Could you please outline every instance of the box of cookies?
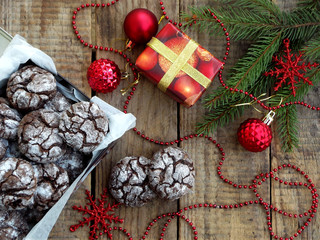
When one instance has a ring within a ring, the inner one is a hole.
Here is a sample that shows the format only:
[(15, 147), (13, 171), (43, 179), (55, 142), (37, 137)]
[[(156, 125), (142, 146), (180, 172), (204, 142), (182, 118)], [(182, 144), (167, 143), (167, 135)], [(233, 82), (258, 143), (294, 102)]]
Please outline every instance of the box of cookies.
[(125, 114), (97, 97), (89, 98), (57, 73), (53, 60), (46, 54), (30, 45), (21, 36), (17, 35), (13, 38), (0, 28), (0, 193), (0, 239), (46, 239), (70, 196), (124, 133), (135, 126), (135, 117), (130, 114)]

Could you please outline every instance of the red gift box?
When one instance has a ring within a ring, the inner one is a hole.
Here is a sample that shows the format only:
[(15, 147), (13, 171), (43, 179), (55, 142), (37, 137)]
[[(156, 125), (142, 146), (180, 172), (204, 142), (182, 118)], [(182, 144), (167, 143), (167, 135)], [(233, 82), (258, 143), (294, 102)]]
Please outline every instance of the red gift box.
[(147, 48), (141, 53), (136, 62), (136, 66), (139, 70), (144, 75), (160, 88), (160, 90), (166, 93), (178, 102), (188, 107), (194, 105), (211, 83), (213, 79), (223, 64), (209, 52), (194, 41), (179, 29), (169, 22), (147, 45)]

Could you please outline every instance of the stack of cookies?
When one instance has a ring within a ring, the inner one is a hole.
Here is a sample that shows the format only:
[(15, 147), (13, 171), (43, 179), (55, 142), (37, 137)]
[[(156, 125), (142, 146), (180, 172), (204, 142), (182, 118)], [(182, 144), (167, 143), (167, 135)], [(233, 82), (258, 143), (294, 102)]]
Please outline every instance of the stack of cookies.
[(40, 220), (47, 210), (57, 202), (77, 176), (82, 172), (86, 165), (85, 156), (93, 151), (101, 142), (107, 133), (109, 125), (107, 116), (96, 103), (84, 102), (73, 103), (58, 91), (55, 78), (51, 73), (36, 66), (28, 65), (11, 75), (7, 84), (6, 97), (0, 97), (0, 239), (22, 239), (36, 221)]

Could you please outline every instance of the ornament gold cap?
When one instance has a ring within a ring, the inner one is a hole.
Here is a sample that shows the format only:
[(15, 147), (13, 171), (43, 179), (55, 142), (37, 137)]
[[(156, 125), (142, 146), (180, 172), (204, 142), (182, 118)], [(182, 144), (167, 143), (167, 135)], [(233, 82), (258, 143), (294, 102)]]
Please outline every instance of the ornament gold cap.
[(274, 117), (276, 113), (274, 111), (270, 111), (262, 120), (265, 124), (269, 126), (274, 119)]

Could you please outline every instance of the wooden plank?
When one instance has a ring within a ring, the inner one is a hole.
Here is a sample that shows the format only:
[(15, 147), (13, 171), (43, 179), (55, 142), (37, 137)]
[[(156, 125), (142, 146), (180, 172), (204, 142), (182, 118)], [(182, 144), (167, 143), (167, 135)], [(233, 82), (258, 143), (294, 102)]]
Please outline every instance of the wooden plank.
[[(190, 153), (195, 162), (196, 176), (196, 184), (194, 193), (185, 197), (180, 200), (181, 207), (198, 203), (210, 203), (220, 205), (227, 205), (246, 202), (244, 201), (256, 200), (254, 193), (250, 190), (239, 190), (223, 182), (216, 174), (216, 169), (221, 157), (215, 145), (204, 139), (193, 140), (189, 141), (184, 141), (181, 146)], [(197, 209), (187, 213), (187, 217), (191, 219), (197, 227), (200, 239), (268, 239), (268, 234), (264, 231), (266, 230), (264, 209), (254, 204), (255, 205), (231, 210), (215, 209)], [(233, 182), (243, 184), (250, 184), (255, 175), (260, 173), (269, 171), (269, 155), (268, 151), (256, 154), (250, 153), (242, 148), (237, 141), (236, 133), (240, 123), (250, 117), (256, 117), (261, 118), (262, 116), (251, 110), (247, 112), (243, 117), (225, 127), (218, 129), (213, 136), (222, 146), (226, 153), (226, 159), (223, 167), (224, 171), (223, 175)], [(189, 109), (181, 108), (180, 114), (181, 118), (181, 133), (188, 134), (194, 132), (196, 123), (200, 121), (204, 112), (200, 100), (196, 105)], [(193, 32), (192, 37), (216, 56), (221, 59), (225, 50), (225, 39), (210, 37), (204, 33)], [(226, 67), (225, 72), (246, 52), (248, 45), (241, 42), (232, 42), (230, 56)], [(180, 222), (179, 236), (183, 239), (192, 239), (193, 232), (185, 222)], [(191, 1), (181, 1), (181, 11), (187, 11), (187, 6), (194, 5), (202, 6), (205, 5), (213, 5), (213, 3), (207, 0)], [(268, 184), (262, 192), (266, 199), (269, 199), (270, 189)], [(220, 84), (217, 77), (206, 93), (211, 91)]]
[[(79, 0), (66, 2), (62, 0), (52, 1), (46, 1), (38, 0), (30, 1), (26, 0), (14, 1), (0, 1), (0, 16), (1, 26), (5, 29), (12, 35), (19, 34), (35, 47), (39, 48), (52, 57), (60, 74), (69, 80), (89, 96), (91, 92), (87, 84), (85, 70), (86, 66), (91, 60), (91, 54), (88, 50), (84, 50), (74, 35), (71, 24), (72, 11), (83, 2)], [(76, 213), (72, 209), (72, 205), (85, 205), (85, 200), (84, 189), (90, 189), (91, 184), (90, 175), (76, 193), (72, 195), (51, 233), (50, 239), (86, 239), (88, 236), (88, 229), (80, 229), (73, 233), (69, 232), (69, 226), (73, 224), (77, 223), (76, 219), (81, 219), (81, 215), (75, 217)], [(85, 13), (78, 19), (77, 24), (81, 29), (90, 31), (84, 31), (83, 36), (90, 39), (91, 14)]]
[[(60, 0), (54, 1), (32, 0), (34, 1), (20, 0), (16, 1), (2, 0), (0, 4), (0, 24), (11, 34), (20, 33), (28, 42), (44, 51), (54, 59), (59, 73), (68, 79), (88, 95), (92, 93), (86, 79), (86, 71), (90, 64), (92, 55), (95, 51), (83, 47), (73, 34), (71, 23), (72, 10), (84, 3), (78, 0), (67, 2)], [(258, 154), (252, 154), (242, 149), (236, 141), (236, 131), (242, 121), (250, 117), (262, 117), (253, 111), (247, 111), (245, 116), (224, 128), (218, 128), (213, 137), (225, 148), (226, 156), (223, 174), (233, 181), (248, 185), (256, 174), (269, 171), (279, 165), (287, 163), (295, 164), (308, 173), (317, 187), (320, 183), (319, 170), (317, 160), (320, 156), (319, 147), (319, 114), (304, 108), (299, 108), (300, 130), (300, 139), (301, 147), (292, 154), (286, 154), (281, 152), (279, 139), (275, 135), (270, 152), (266, 151)], [(196, 171), (196, 185), (192, 194), (184, 197), (178, 202), (164, 202), (158, 199), (141, 208), (123, 208), (115, 213), (125, 219), (124, 227), (137, 239), (143, 234), (148, 223), (159, 214), (176, 211), (178, 208), (197, 203), (233, 204), (256, 199), (250, 190), (238, 190), (222, 182), (216, 175), (216, 167), (219, 160), (219, 152), (213, 144), (204, 139), (184, 141), (180, 146), (189, 152), (195, 163)], [(176, 103), (143, 78), (130, 102), (128, 111), (137, 116), (137, 128), (157, 139), (168, 140), (177, 138), (180, 131), (182, 136), (194, 133), (195, 123), (199, 121), (204, 111), (200, 102), (190, 109), (178, 108)], [(245, 208), (228, 210), (214, 209), (199, 209), (188, 211), (186, 215), (197, 227), (199, 239), (270, 239), (266, 224), (265, 212), (261, 206), (253, 205)], [(77, 17), (77, 25), (82, 37), (88, 41), (104, 46), (111, 46), (122, 49), (124, 36), (122, 26), (124, 18), (129, 11), (138, 7), (146, 7), (160, 17), (161, 12), (157, 1), (130, 0), (120, 2), (110, 8), (81, 10)], [(106, 187), (111, 168), (118, 160), (129, 155), (143, 155), (151, 158), (154, 152), (162, 148), (147, 142), (136, 136), (134, 132), (128, 132), (117, 144), (112, 151), (97, 168), (94, 175), (93, 190), (97, 195)], [(261, 193), (268, 202), (271, 198), (272, 203), (286, 211), (303, 213), (302, 209), (309, 209), (311, 202), (310, 193), (305, 189), (297, 189), (283, 186), (276, 182), (268, 183)], [(65, 208), (51, 234), (49, 239), (88, 239), (88, 228), (79, 229), (72, 234), (69, 230), (69, 226), (77, 222), (82, 217), (70, 208), (74, 205), (82, 205), (86, 204), (84, 189), (91, 189), (90, 175), (78, 191), (73, 195)], [(299, 219), (290, 218), (272, 213), (272, 226), (275, 232), (282, 236), (289, 236), (304, 223)], [(186, 31), (189, 35), (220, 59), (224, 55), (224, 40), (198, 33)], [(181, 1), (164, 1), (169, 16), (177, 19), (179, 12), (187, 10), (187, 6), (213, 4), (208, 0), (185, 0)], [(192, 230), (184, 221), (175, 220), (166, 231), (165, 239), (192, 239)], [(128, 85), (131, 80), (123, 80), (118, 88), (111, 94), (97, 95), (122, 110), (126, 97), (121, 96), (119, 89)], [(246, 52), (247, 45), (242, 42), (237, 43), (233, 42), (226, 71)], [(297, 239), (320, 239), (318, 215), (307, 230)], [(121, 68), (125, 69), (125, 60), (109, 52), (96, 52), (96, 58), (108, 58), (115, 61)], [(283, 9), (291, 9), (298, 0), (273, 0)], [(304, 180), (302, 176), (292, 171), (284, 171), (280, 176), (285, 179)], [(306, 101), (319, 106), (318, 93), (319, 89), (315, 88), (313, 92), (306, 97)], [(163, 225), (161, 221), (149, 234), (148, 239), (158, 239)], [(128, 54), (133, 60), (142, 52), (143, 47), (138, 47)], [(114, 233), (114, 239), (124, 239), (123, 234)], [(218, 85), (217, 78), (210, 88), (212, 89)]]
[[(300, 147), (292, 153), (283, 153), (281, 150), (281, 144), (276, 134), (272, 144), (272, 169), (280, 165), (289, 163), (297, 166), (307, 173), (312, 180), (316, 187), (320, 185), (319, 170), (317, 160), (320, 156), (319, 149), (319, 135), (317, 130), (319, 125), (319, 113), (310, 110), (302, 107), (298, 107), (299, 117), (299, 135)], [(272, 201), (274, 205), (283, 210), (292, 213), (303, 213), (310, 208), (312, 201), (310, 191), (304, 187), (291, 187), (285, 186), (272, 180)], [(280, 214), (273, 213), (272, 220), (274, 232), (279, 236), (284, 237), (292, 236), (302, 226), (308, 217), (302, 219), (285, 217)], [(319, 239), (320, 234), (319, 229), (320, 224), (317, 216), (307, 229), (297, 239)], [(294, 170), (285, 170), (279, 174), (279, 177), (288, 181), (299, 181), (306, 182), (305, 178)], [(318, 95), (319, 87), (315, 87), (303, 100), (318, 107), (320, 103)], [(276, 1), (281, 8), (286, 10), (294, 8), (298, 1), (286, 0)], [(275, 129), (272, 130), (276, 133)]]
[[(164, 94), (145, 78), (142, 78), (138, 86), (133, 98), (130, 102), (128, 112), (133, 113), (137, 118), (137, 127), (143, 133), (147, 134), (156, 139), (175, 139), (177, 136), (177, 104), (170, 98)], [(131, 1), (122, 1), (111, 7), (102, 11), (98, 10), (93, 13), (97, 23), (96, 28), (96, 38), (98, 46), (109, 46), (120, 49), (124, 49), (124, 41), (118, 40), (125, 38), (123, 27), (123, 22), (127, 13), (134, 9), (139, 7), (146, 8), (154, 12), (156, 16), (160, 18), (161, 12), (158, 1), (129, 0)], [(133, 155), (142, 155), (151, 158), (154, 152), (160, 149), (159, 146), (149, 143), (136, 136), (134, 132), (129, 132), (119, 141), (109, 156), (97, 167), (96, 176), (96, 193), (101, 192), (103, 188), (107, 186), (108, 178), (112, 166), (123, 157)], [(164, 202), (160, 200), (155, 200), (151, 203), (141, 208), (130, 208), (122, 207), (118, 214), (125, 219), (124, 227), (132, 234), (135, 240), (142, 236), (149, 222), (160, 214), (170, 212), (177, 211), (177, 202)], [(127, 96), (121, 96), (119, 90), (127, 86), (132, 80), (132, 76), (129, 80), (123, 80), (118, 89), (110, 94), (98, 95), (112, 105), (122, 109)], [(99, 51), (96, 58), (108, 58), (115, 61), (123, 70), (125, 66), (125, 61), (114, 54)], [(161, 221), (149, 232), (148, 239), (158, 239), (163, 225)], [(166, 239), (177, 239), (177, 235), (176, 222), (166, 232)], [(143, 47), (136, 46), (131, 52), (125, 52), (131, 59), (135, 59), (142, 52)], [(175, 1), (169, 1), (167, 7), (171, 13), (177, 15), (179, 10), (178, 5)], [(121, 234), (115, 233), (114, 239), (122, 239)]]

